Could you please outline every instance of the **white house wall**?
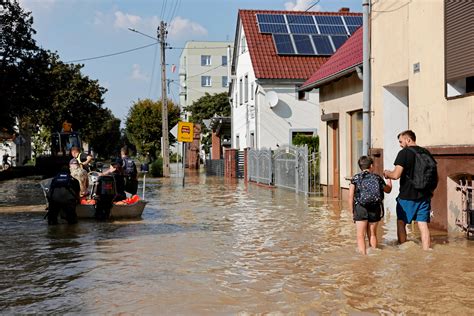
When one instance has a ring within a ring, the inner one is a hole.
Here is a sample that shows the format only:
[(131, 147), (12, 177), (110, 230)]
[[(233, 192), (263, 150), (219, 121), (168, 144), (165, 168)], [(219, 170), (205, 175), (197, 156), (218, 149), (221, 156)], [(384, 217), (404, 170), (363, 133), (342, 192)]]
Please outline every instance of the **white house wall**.
[[(274, 149), (278, 146), (287, 145), (291, 143), (291, 132), (304, 131), (318, 133), (320, 119), (319, 102), (319, 93), (313, 93), (307, 101), (298, 100), (298, 95), (295, 84), (288, 85), (283, 85), (267, 86), (261, 87), (261, 92), (258, 96), (257, 121), (258, 121), (257, 140), (257, 146), (260, 148), (264, 147)], [(265, 100), (265, 94), (272, 90), (278, 94), (278, 102), (275, 107), (271, 108)]]
[[(256, 89), (255, 76), (249, 52), (246, 48), (242, 52), (242, 47), (238, 47), (235, 68), (235, 77), (233, 77), (233, 84), (231, 93), (232, 101), (232, 147), (240, 149), (250, 147), (251, 143), (250, 137), (250, 133), (255, 131), (255, 93)], [(248, 78), (248, 99), (246, 103), (243, 94), (244, 87), (243, 83), (246, 75)], [(240, 36), (239, 43), (242, 43), (241, 39), (244, 35), (242, 28), (240, 28)], [(251, 90), (252, 82), (254, 88), (252, 92)], [(241, 95), (242, 93), (242, 104), (240, 101)], [(240, 84), (240, 80), (242, 80), (242, 85)]]

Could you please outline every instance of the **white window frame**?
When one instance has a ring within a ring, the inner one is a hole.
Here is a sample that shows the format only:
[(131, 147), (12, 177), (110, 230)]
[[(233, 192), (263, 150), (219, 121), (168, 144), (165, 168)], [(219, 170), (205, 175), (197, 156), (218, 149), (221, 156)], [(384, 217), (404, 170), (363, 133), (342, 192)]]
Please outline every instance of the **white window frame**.
[(222, 77), (221, 81), (222, 79), (222, 87), (229, 87), (229, 83), (228, 76), (222, 76), (221, 79)]
[(201, 76), (201, 86), (204, 87), (211, 87), (212, 85), (212, 80), (211, 76)]
[(212, 55), (201, 55), (201, 66), (210, 66), (212, 65), (211, 56)]

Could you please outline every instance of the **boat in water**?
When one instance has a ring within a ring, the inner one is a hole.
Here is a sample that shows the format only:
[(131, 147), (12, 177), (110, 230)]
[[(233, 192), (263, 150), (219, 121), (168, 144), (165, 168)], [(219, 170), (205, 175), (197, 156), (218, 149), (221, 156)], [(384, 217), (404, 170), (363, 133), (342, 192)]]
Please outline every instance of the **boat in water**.
[[(119, 219), (140, 218), (147, 203), (144, 199), (140, 199), (139, 195), (133, 195), (133, 196), (122, 201), (113, 202), (110, 211), (108, 218), (113, 219)], [(92, 219), (97, 218), (96, 213), (96, 199), (92, 198), (82, 198), (80, 202), (76, 206), (76, 214), (78, 219)], [(51, 184), (53, 178), (48, 178), (40, 182), (46, 200), (46, 204), (48, 205), (48, 201), (47, 197)], [(95, 183), (98, 177), (97, 174), (90, 175), (91, 183)]]

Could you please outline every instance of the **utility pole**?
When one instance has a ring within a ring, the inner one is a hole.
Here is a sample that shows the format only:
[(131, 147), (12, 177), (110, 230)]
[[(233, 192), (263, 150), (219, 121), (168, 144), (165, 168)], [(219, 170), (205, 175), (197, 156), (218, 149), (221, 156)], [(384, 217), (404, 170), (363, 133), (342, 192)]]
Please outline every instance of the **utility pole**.
[(170, 177), (169, 158), (169, 147), (168, 114), (167, 94), (166, 83), (166, 70), (165, 55), (166, 41), (165, 41), (167, 33), (166, 26), (167, 26), (165, 22), (161, 21), (160, 25), (157, 31), (161, 49), (161, 72), (162, 94), (162, 141), (163, 171), (163, 177)]

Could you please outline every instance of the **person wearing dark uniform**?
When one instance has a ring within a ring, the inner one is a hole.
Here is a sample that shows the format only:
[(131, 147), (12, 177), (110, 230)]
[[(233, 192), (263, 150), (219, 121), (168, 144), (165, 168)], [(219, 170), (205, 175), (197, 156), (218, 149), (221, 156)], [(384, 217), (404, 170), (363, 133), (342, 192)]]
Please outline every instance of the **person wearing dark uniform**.
[(125, 191), (133, 195), (137, 194), (138, 186), (138, 173), (136, 165), (134, 161), (128, 156), (129, 154), (128, 148), (126, 146), (121, 148), (121, 158), (123, 162), (122, 166), (123, 170), (123, 174), (125, 183)]
[(79, 200), (80, 189), (80, 185), (78, 181), (70, 175), (69, 171), (62, 171), (53, 178), (47, 194), (48, 202), (48, 211), (47, 216), (49, 225), (53, 225), (58, 224), (58, 215), (66, 219), (69, 224), (73, 224), (77, 223), (76, 206)]

